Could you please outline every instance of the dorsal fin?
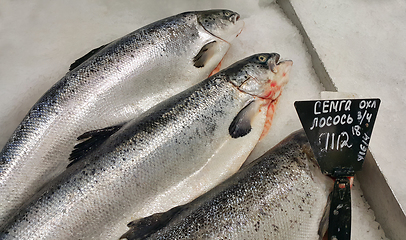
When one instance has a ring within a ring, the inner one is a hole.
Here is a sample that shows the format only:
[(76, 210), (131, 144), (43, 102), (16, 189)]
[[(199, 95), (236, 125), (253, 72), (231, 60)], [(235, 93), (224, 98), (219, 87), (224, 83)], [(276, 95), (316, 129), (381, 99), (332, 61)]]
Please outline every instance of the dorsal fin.
[(113, 134), (119, 130), (124, 124), (124, 123), (121, 124), (101, 129), (95, 130), (90, 131), (83, 134), (76, 139), (79, 140), (84, 140), (84, 141), (76, 145), (75, 145), (74, 149), (70, 155), (69, 160), (71, 160), (71, 162), (68, 166), (68, 167), (83, 158), (99, 146), (105, 141)]
[(199, 52), (193, 59), (194, 65), (195, 67), (200, 68), (204, 67), (205, 65), (211, 58), (216, 52), (216, 47), (215, 49), (216, 41), (212, 41), (204, 45)]
[(229, 127), (229, 133), (232, 138), (236, 138), (245, 136), (246, 135), (251, 132), (252, 127), (251, 126), (251, 121), (257, 111), (257, 108), (254, 103), (256, 101), (252, 101), (239, 112), (235, 117)]
[(70, 66), (69, 71), (73, 70), (74, 69), (82, 63), (84, 62), (95, 54), (101, 50), (106, 46), (109, 44), (106, 44), (92, 50), (85, 55), (78, 59), (73, 63)]
[(131, 222), (127, 225), (130, 229), (126, 233), (120, 237), (120, 239), (135, 240), (140, 240), (144, 239), (148, 237), (152, 234), (166, 226), (168, 222), (181, 212), (187, 208), (185, 204), (171, 209), (166, 212), (162, 213), (157, 213), (147, 217), (136, 220)]

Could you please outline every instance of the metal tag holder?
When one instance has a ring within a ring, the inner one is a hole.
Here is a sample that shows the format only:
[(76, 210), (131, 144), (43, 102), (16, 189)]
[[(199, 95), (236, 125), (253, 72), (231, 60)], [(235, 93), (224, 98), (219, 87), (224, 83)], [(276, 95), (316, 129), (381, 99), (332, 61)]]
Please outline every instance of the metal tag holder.
[(351, 198), (350, 183), (356, 171), (361, 170), (366, 154), (380, 103), (380, 99), (375, 98), (373, 99), (350, 99), (328, 100), (306, 101), (296, 101), (294, 105), (313, 151), (323, 173), (330, 176), (335, 179), (334, 189), (332, 193), (329, 223), (328, 236), (330, 240), (343, 240), (350, 239), (351, 231)]

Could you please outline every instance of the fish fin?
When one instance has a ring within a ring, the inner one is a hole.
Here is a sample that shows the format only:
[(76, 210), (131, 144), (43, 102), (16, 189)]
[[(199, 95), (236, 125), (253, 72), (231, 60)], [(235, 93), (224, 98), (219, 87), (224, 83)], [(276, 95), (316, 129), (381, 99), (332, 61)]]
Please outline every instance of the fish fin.
[(157, 213), (147, 217), (135, 220), (131, 222), (127, 225), (130, 229), (124, 234), (119, 239), (135, 240), (139, 240), (144, 239), (166, 226), (168, 222), (169, 222), (176, 216), (181, 212), (186, 209), (186, 205), (182, 205), (171, 209), (166, 212), (162, 213)]
[(235, 138), (242, 137), (250, 133), (252, 128), (251, 123), (252, 118), (254, 117), (258, 110), (256, 104), (253, 103), (256, 101), (252, 101), (241, 110), (236, 116), (233, 120), (229, 127), (229, 133), (232, 138)]
[(101, 50), (108, 44), (106, 44), (92, 50), (85, 55), (78, 59), (73, 63), (70, 66), (69, 71), (73, 70), (74, 69), (88, 59)]
[(217, 48), (213, 47), (216, 45), (216, 41), (212, 41), (204, 45), (199, 52), (193, 59), (194, 65), (195, 67), (200, 68), (204, 67), (205, 65), (209, 60), (215, 53), (216, 52), (215, 49)]
[(328, 225), (329, 223), (329, 218), (331, 202), (332, 193), (330, 193), (328, 199), (327, 198), (327, 203), (325, 207), (324, 212), (319, 224), (319, 228), (318, 232), (319, 238), (321, 240), (326, 238), (323, 237), (327, 236)]
[(113, 134), (119, 130), (124, 124), (124, 123), (121, 124), (117, 125), (101, 129), (100, 129), (89, 131), (83, 134), (76, 139), (79, 140), (84, 140), (84, 141), (75, 145), (74, 149), (71, 153), (68, 159), (72, 162), (68, 165), (68, 167), (77, 162), (83, 158), (99, 146)]

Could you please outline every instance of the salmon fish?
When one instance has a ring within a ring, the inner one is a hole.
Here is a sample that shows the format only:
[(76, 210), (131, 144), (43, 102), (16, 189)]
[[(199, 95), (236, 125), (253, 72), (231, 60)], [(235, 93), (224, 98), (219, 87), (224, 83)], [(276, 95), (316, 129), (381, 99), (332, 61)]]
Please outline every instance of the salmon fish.
[(69, 72), (38, 100), (17, 128), (0, 153), (0, 224), (48, 181), (63, 171), (69, 163), (68, 158), (76, 142), (77, 136), (92, 129), (102, 128), (121, 123), (138, 116), (157, 103), (196, 84), (209, 76), (219, 63), (229, 48), (230, 43), (242, 29), (243, 25), (237, 13), (227, 10), (211, 10), (205, 11), (184, 13), (161, 20), (144, 27), (110, 43), (92, 51), (72, 64)]
[(121, 237), (129, 240), (144, 239), (245, 239), (299, 240), (320, 239), (326, 230), (329, 210), (328, 203), (328, 198), (333, 186), (333, 180), (322, 174), (303, 130), (299, 130), (288, 137), (255, 161), (244, 167), (237, 173), (215, 188), (188, 204), (176, 207), (164, 213), (160, 213), (129, 223), (130, 230)]
[(187, 203), (226, 179), (238, 170), (259, 139), (264, 129), (269, 105), (278, 99), (270, 97), (269, 91), (275, 83), (282, 86), (287, 83), (292, 61), (279, 61), (279, 54), (264, 53), (251, 56), (236, 63), (198, 84), (164, 101), (127, 123), (85, 133), (80, 138), (84, 140), (77, 145), (71, 156), (73, 163), (59, 176), (40, 192), (16, 215), (0, 230), (0, 239), (117, 239), (128, 230), (126, 225), (129, 221), (167, 210), (175, 206)]

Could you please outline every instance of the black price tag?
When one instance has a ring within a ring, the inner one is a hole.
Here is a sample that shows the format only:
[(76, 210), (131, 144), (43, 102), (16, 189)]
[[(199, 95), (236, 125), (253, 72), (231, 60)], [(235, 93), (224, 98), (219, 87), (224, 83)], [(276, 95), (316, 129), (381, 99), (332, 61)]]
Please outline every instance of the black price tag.
[(342, 99), (338, 100), (295, 101), (295, 107), (303, 127), (306, 133), (314, 153), (324, 174), (338, 177), (349, 176), (353, 176), (355, 171), (361, 170), (362, 166), (368, 147), (370, 139), (380, 103), (380, 99)]

